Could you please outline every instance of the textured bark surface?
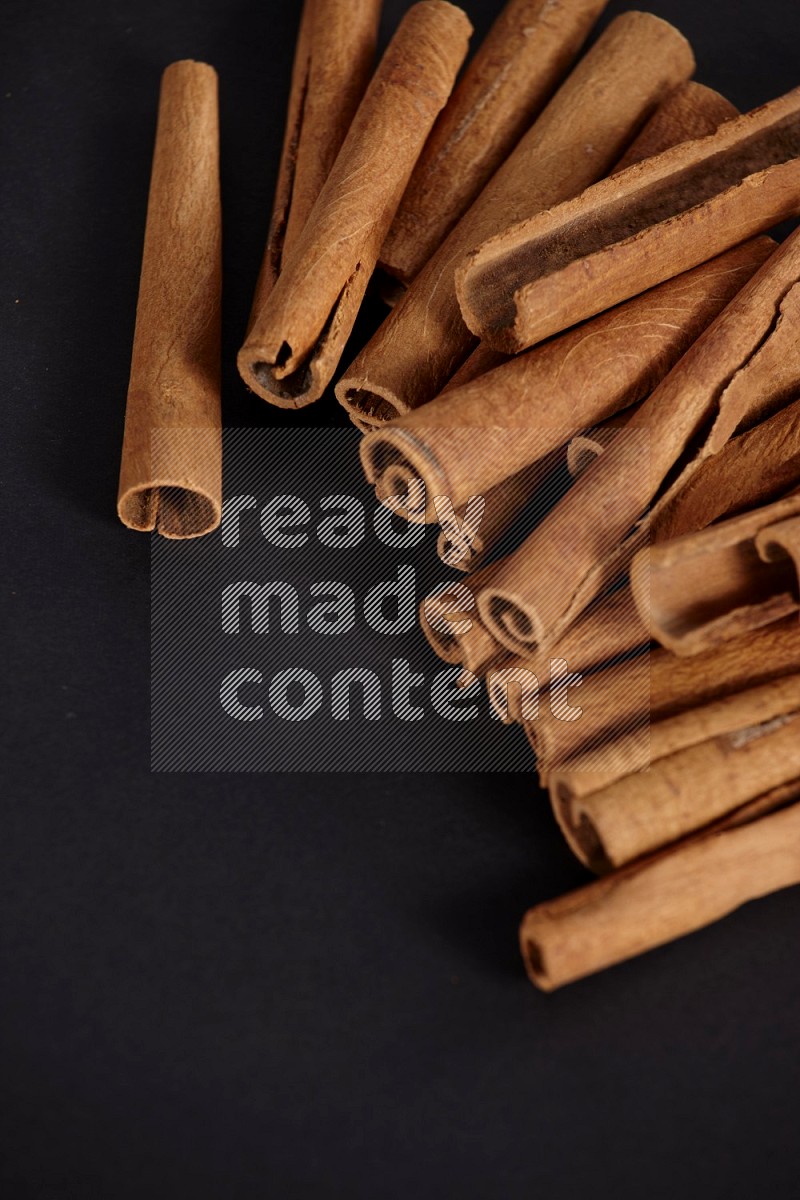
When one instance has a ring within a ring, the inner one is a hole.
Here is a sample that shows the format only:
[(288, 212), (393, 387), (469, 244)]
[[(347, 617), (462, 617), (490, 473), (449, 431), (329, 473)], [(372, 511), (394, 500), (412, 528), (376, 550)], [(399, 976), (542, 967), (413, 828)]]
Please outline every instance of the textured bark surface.
[(128, 527), (174, 538), (197, 537), (216, 528), (221, 518), (220, 341), (221, 235), (217, 75), (209, 65), (183, 60), (168, 67), (162, 79), (127, 405), (118, 498), (119, 517)]

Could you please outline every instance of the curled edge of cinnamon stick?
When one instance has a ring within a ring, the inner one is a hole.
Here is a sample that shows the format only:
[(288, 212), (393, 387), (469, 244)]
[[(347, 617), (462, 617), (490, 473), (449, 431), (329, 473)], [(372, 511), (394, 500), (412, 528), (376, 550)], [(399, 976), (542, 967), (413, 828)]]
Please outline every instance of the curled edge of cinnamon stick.
[(456, 271), (456, 288), (464, 320), (474, 334), (503, 352), (516, 353), (705, 261), (800, 212), (800, 88), (744, 115), (727, 121), (714, 133), (667, 150), (585, 190), (582, 195), (532, 217), (493, 238), (469, 254)]
[(569, 0), (554, 7), (548, 0), (509, 0), (486, 36), (433, 129), (412, 176), (380, 254), (381, 268), (407, 285), (423, 267), (543, 107), (572, 64), (607, 0)]
[(255, 321), (282, 270), (282, 266), (301, 232), (340, 149), (368, 83), (374, 58), (382, 0), (304, 0), (295, 52), (285, 131), (268, 239), (252, 303), (250, 325)]
[(221, 285), (221, 225), (217, 77), (213, 67), (186, 59), (169, 65), (162, 77), (125, 422), (117, 508), (121, 521), (130, 528), (178, 539), (202, 536), (218, 527), (221, 517), (220, 312)]
[(628, 754), (649, 756), (650, 725), (738, 692), (800, 672), (800, 642), (795, 615), (726, 643), (714, 650), (689, 658), (680, 658), (661, 648), (644, 655), (586, 676), (575, 696), (582, 713), (579, 720), (566, 721), (554, 719), (545, 705), (528, 729), (538, 757), (541, 780), (547, 785), (554, 771), (593, 750), (592, 770), (598, 770), (617, 761), (613, 746), (623, 735), (642, 739), (638, 748), (628, 743)]
[[(800, 883), (800, 804), (790, 802), (789, 806), (748, 821), (746, 813), (738, 814), (740, 823), (716, 829), (600, 879), (579, 890), (529, 910), (520, 926), (520, 948), (529, 978), (540, 989), (548, 992), (683, 936), (719, 920), (751, 900)], [(784, 803), (792, 794), (786, 789)], [(751, 812), (759, 812), (757, 801)]]
[(548, 654), (534, 654), (529, 657), (510, 656), (487, 672), (487, 691), (493, 710), (504, 723), (527, 723), (533, 727), (538, 718), (532, 711), (539, 695), (551, 687), (551, 663), (558, 662), (566, 665), (566, 671), (576, 676), (590, 673), (645, 647), (649, 640), (649, 635), (639, 616), (630, 589), (626, 587), (597, 602)]
[(800, 610), (800, 492), (789, 497), (676, 539), (646, 547), (637, 554), (631, 570), (631, 587), (640, 613), (655, 640), (677, 655), (690, 656)]
[(421, 0), (407, 12), (384, 55), (353, 120), (340, 151), (280, 275), (252, 324), (237, 361), (243, 380), (257, 395), (281, 407), (299, 408), (319, 398), (332, 379), (377, 261), (378, 252), (433, 122), (449, 97), (473, 27), (462, 10), (444, 0)]
[(771, 788), (781, 786), (800, 776), (800, 715), (797, 697), (787, 701), (788, 710), (757, 724), (744, 724), (658, 759), (646, 772), (624, 776), (616, 782), (573, 801), (568, 807), (568, 821), (592, 869), (600, 873), (620, 866), (676, 842), (734, 810)]

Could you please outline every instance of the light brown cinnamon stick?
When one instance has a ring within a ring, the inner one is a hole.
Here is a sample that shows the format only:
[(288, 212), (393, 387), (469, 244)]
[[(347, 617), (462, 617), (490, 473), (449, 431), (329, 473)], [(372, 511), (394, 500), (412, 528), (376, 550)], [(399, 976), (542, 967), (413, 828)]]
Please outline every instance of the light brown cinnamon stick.
[(800, 805), (796, 804), (744, 825), (710, 833), (603, 878), (578, 891), (529, 910), (520, 928), (520, 944), (528, 975), (539, 988), (548, 991), (661, 945), (716, 921), (751, 900), (800, 882)]
[(337, 156), (368, 83), (373, 64), (382, 0), (304, 0), (295, 54), (285, 133), (268, 241), (252, 304), (251, 325), (260, 313), (288, 255), (301, 232)]
[(216, 528), (221, 518), (220, 335), (221, 243), (217, 87), (216, 71), (203, 63), (180, 61), (167, 68), (162, 79), (127, 405), (117, 507), (120, 520), (133, 530), (156, 531), (169, 538), (197, 537)]
[[(506, 479), (483, 495), (470, 497), (470, 504), (455, 509), (448, 503), (446, 511), (454, 515), (442, 524), (442, 515), (436, 512), (442, 528), (437, 539), (437, 555), (445, 565), (466, 573), (474, 571), (484, 563), (520, 519), (524, 510), (528, 526), (542, 515), (552, 503), (553, 488), (547, 486), (564, 462), (564, 450), (556, 450), (545, 458)], [(482, 510), (476, 513), (474, 505), (482, 503)]]
[(390, 44), (354, 118), (341, 149), (277, 282), (255, 317), (237, 363), (246, 384), (264, 398), (284, 407), (300, 407), (318, 398), (330, 382), (354, 322), (384, 238), (433, 121), (444, 106), (466, 52), (471, 27), (463, 11), (442, 0), (422, 0), (408, 11)]
[(680, 538), (643, 549), (634, 560), (631, 573), (631, 585), (640, 615), (656, 640), (676, 654), (689, 656), (712, 648), (722, 642), (800, 610), (800, 492), (785, 499)]
[(491, 565), (481, 569), (467, 580), (454, 580), (442, 586), (423, 600), (420, 607), (420, 625), (427, 640), (436, 654), (446, 662), (462, 664), (466, 669), (476, 675), (484, 674), (489, 667), (503, 657), (504, 652), (483, 626), (475, 608), (473, 590), (475, 584), (488, 577), (493, 569)]
[(529, 711), (533, 698), (549, 690), (551, 683), (551, 669), (554, 662), (561, 664), (560, 674), (586, 674), (648, 645), (649, 633), (640, 618), (630, 590), (626, 587), (596, 603), (564, 636), (549, 654), (536, 653), (526, 658), (511, 656), (488, 670), (486, 682), (488, 695), (494, 711), (506, 723), (534, 720)]
[[(647, 396), (769, 255), (774, 243), (761, 238), (736, 249), (524, 355), (519, 356), (457, 389), (448, 389), (437, 398), (366, 436), (359, 449), (368, 481), (374, 483), (379, 500), (389, 495), (409, 497), (404, 509), (411, 520), (435, 520), (433, 497), (446, 494), (457, 507), (474, 494), (481, 494), (561, 446), (577, 433)], [(425, 482), (425, 509), (413, 504), (422, 495), (412, 484), (419, 478)]]
[(565, 812), (575, 801), (645, 769), (663, 758), (716, 737), (761, 724), (800, 709), (800, 676), (791, 675), (750, 688), (651, 723), (645, 739), (634, 733), (615, 738), (598, 748), (576, 755), (549, 773), (548, 786), (554, 808), (564, 810), (564, 824), (570, 824)]
[(583, 195), (535, 216), (492, 238), (468, 256), (456, 273), (456, 286), (464, 320), (473, 333), (504, 352), (517, 352), (701, 263), (753, 235), (759, 234), (800, 211), (800, 88), (752, 112), (725, 122), (715, 133), (668, 150), (586, 190)]
[[(739, 114), (737, 109), (724, 97), (715, 91), (695, 81), (690, 81), (672, 91), (657, 108), (613, 170), (614, 175), (634, 164), (683, 142), (715, 131), (721, 123)], [(507, 361), (509, 356), (485, 343), (480, 343), (451, 378), (445, 390), (467, 383)]]
[(745, 726), (682, 749), (655, 761), (649, 770), (624, 777), (606, 787), (575, 800), (569, 806), (568, 820), (577, 842), (582, 845), (591, 868), (599, 872), (616, 868), (686, 837), (765, 792), (800, 777), (800, 719), (795, 698), (793, 711), (775, 716), (762, 724)]
[[(584, 677), (581, 685), (570, 694), (570, 702), (581, 709), (580, 719), (569, 721), (555, 719), (547, 706), (542, 706), (538, 719), (530, 725), (529, 733), (539, 760), (539, 769), (543, 782), (548, 783), (551, 773), (581, 753), (597, 748), (593, 769), (597, 770), (615, 763), (613, 743), (627, 734), (642, 740), (628, 752), (649, 755), (650, 723), (690, 711), (720, 698), (800, 672), (800, 643), (796, 617), (792, 616), (691, 658), (679, 658), (662, 649)], [(610, 746), (607, 761), (600, 751)]]
[(379, 263), (406, 284), (419, 272), (519, 140), (569, 69), (607, 0), (568, 0), (555, 6), (548, 0), (509, 0), (484, 40), (436, 124), (415, 169), (382, 250)]
[(691, 74), (695, 62), (685, 39), (668, 24), (648, 14), (628, 13), (616, 18), (568, 78), (548, 106), (417, 277), (411, 287), (337, 385), (336, 394), (343, 406), (357, 419), (378, 424), (424, 403), (439, 392), (472, 349), (475, 341), (463, 324), (455, 294), (453, 272), (464, 253), (498, 229), (527, 214), (539, 210), (578, 191), (611, 167), (643, 122), (666, 95)]
[[(609, 582), (630, 565), (633, 554), (646, 542), (650, 524), (686, 483), (705, 458), (717, 452), (738, 431), (746, 429), (786, 403), (800, 384), (800, 346), (794, 332), (796, 315), (800, 309), (800, 235), (796, 232), (780, 246), (643, 404), (611, 447), (587, 470), (520, 549), (509, 559), (478, 602), (485, 625), (511, 650), (523, 654), (532, 643), (547, 646)], [(653, 499), (658, 500), (649, 518), (639, 520)], [(663, 486), (671, 472), (673, 481)]]

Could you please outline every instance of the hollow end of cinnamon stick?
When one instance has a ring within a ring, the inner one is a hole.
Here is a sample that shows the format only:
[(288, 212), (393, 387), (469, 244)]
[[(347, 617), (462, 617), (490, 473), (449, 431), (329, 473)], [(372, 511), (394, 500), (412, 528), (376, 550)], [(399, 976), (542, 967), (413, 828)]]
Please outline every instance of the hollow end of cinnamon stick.
[(446, 484), (434, 456), (426, 446), (405, 430), (384, 428), (366, 434), (359, 448), (360, 457), (367, 481), (375, 487), (377, 498), (382, 502), (392, 501), (391, 507), (402, 514), (412, 523), (432, 523), (438, 520), (432, 498), (447, 493)]
[(217, 528), (221, 520), (221, 506), (219, 497), (181, 484), (161, 479), (144, 486), (131, 488), (119, 497), (117, 509), (121, 521), (130, 529), (143, 532), (156, 532), (169, 539), (188, 539), (203, 536)]

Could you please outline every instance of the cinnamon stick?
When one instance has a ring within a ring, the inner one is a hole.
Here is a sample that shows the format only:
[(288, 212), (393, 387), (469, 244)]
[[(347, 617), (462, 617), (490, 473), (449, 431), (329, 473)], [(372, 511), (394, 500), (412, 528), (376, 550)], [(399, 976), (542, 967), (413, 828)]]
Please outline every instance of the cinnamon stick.
[(608, 0), (570, 0), (554, 6), (549, 0), (508, 0), (438, 120), (418, 162), (383, 247), (379, 263), (390, 273), (407, 284), (419, 272), (512, 149), (548, 100), (573, 63), (585, 39)]
[(800, 610), (800, 492), (790, 497), (683, 537), (643, 549), (635, 558), (631, 573), (631, 586), (640, 614), (656, 640), (677, 655), (691, 655)]
[(368, 83), (374, 57), (382, 0), (304, 0), (295, 54), (286, 125), (268, 241), (252, 304), (251, 324), (257, 319), (291, 250), (301, 232), (337, 156)]
[[(524, 355), (520, 355), (459, 388), (448, 389), (437, 398), (366, 436), (359, 449), (368, 481), (375, 483), (377, 496), (407, 496), (404, 512), (413, 520), (434, 520), (433, 496), (446, 495), (456, 507), (498, 485), (504, 479), (544, 457), (578, 433), (646, 397), (765, 260), (774, 244), (761, 238), (736, 249)], [(412, 486), (418, 478), (425, 482), (425, 509), (412, 503), (423, 495)]]
[(216, 71), (206, 64), (183, 60), (168, 67), (162, 78), (125, 424), (117, 508), (120, 519), (127, 527), (178, 539), (200, 536), (216, 528), (221, 518), (220, 329), (221, 252), (217, 85)]
[(356, 114), (339, 153), (278, 280), (254, 320), (237, 362), (247, 385), (264, 398), (283, 407), (300, 407), (318, 398), (332, 378), (377, 260), (379, 250), (431, 126), (446, 102), (466, 52), (471, 27), (463, 11), (442, 0), (422, 0), (408, 11), (390, 44)]
[[(738, 114), (738, 110), (724, 97), (712, 89), (691, 80), (670, 93), (657, 108), (620, 160), (615, 165), (612, 173), (617, 173), (636, 163), (683, 142), (713, 132), (723, 122)], [(468, 357), (443, 390), (447, 390), (471, 381), (507, 360), (510, 356), (482, 342)]]
[[(633, 555), (645, 542), (651, 524), (684, 486), (705, 459), (719, 450), (731, 437), (783, 406), (800, 385), (800, 351), (793, 323), (800, 306), (800, 235), (796, 232), (777, 249), (632, 417), (623, 435), (587, 470), (517, 552), (511, 557), (478, 602), (485, 624), (513, 652), (524, 653), (531, 644), (552, 642), (609, 582), (630, 565)], [(654, 498), (657, 502), (650, 517), (640, 518)], [(662, 487), (671, 472), (673, 481)]]
[(668, 756), (716, 737), (768, 722), (792, 711), (800, 711), (800, 676), (790, 675), (760, 686), (752, 687), (651, 723), (645, 740), (636, 732), (614, 738), (600, 747), (576, 755), (549, 773), (548, 785), (554, 809), (562, 809), (565, 824), (570, 824), (566, 811), (575, 801), (642, 770)]
[(568, 821), (593, 870), (600, 872), (618, 867), (684, 838), (767, 791), (800, 777), (800, 715), (795, 697), (793, 711), (757, 725), (746, 726), (713, 737), (657, 760), (647, 772), (632, 774), (570, 803)]
[(713, 832), (617, 872), (557, 900), (536, 906), (527, 913), (520, 928), (520, 946), (530, 979), (542, 990), (549, 991), (677, 938), (720, 919), (748, 901), (800, 882), (800, 805), (796, 804), (742, 826)]
[(581, 196), (521, 222), (493, 238), (468, 255), (455, 276), (464, 321), (472, 332), (504, 352), (517, 352), (699, 264), (800, 211), (800, 88), (745, 115), (726, 121), (715, 133), (661, 153), (587, 189)]
[(438, 393), (473, 348), (475, 342), (462, 320), (455, 294), (453, 271), (466, 252), (496, 230), (581, 190), (609, 169), (659, 102), (691, 74), (695, 62), (685, 39), (668, 24), (648, 14), (628, 13), (616, 18), (568, 78), (548, 106), (480, 194), (337, 385), (336, 396), (355, 418), (379, 424), (424, 403)]
[(631, 414), (623, 412), (611, 417), (571, 439), (567, 447), (567, 467), (571, 478), (576, 479), (611, 445), (621, 429), (625, 429)]
[(447, 663), (459, 663), (475, 675), (484, 674), (489, 667), (503, 657), (503, 650), (486, 630), (476, 612), (473, 591), (476, 582), (489, 577), (494, 566), (490, 565), (475, 573), (468, 581), (454, 580), (442, 585), (422, 601), (419, 614), (422, 631), (435, 653)]
[(535, 653), (529, 657), (510, 656), (488, 670), (486, 682), (488, 695), (494, 711), (506, 723), (533, 721), (529, 713), (535, 697), (549, 690), (551, 683), (551, 667), (554, 662), (565, 664), (563, 671), (576, 675), (588, 673), (645, 647), (650, 637), (640, 618), (630, 590), (626, 587), (596, 603), (564, 636), (557, 646), (548, 654)]
[[(441, 514), (436, 513), (442, 527), (437, 539), (437, 555), (445, 565), (466, 573), (475, 571), (486, 560), (509, 533), (525, 512), (528, 525), (545, 511), (552, 502), (548, 482), (565, 461), (563, 451), (557, 450), (545, 458), (503, 481), (484, 495), (471, 497), (469, 504), (453, 510), (453, 516), (442, 524)], [(483, 503), (476, 522), (475, 503)], [(452, 506), (448, 504), (446, 512), (450, 513)]]
[(800, 672), (800, 639), (797, 635), (797, 618), (792, 616), (726, 643), (713, 651), (680, 659), (667, 650), (658, 650), (587, 676), (569, 699), (582, 710), (579, 720), (558, 720), (544, 704), (537, 719), (527, 729), (537, 754), (542, 782), (547, 783), (553, 771), (586, 752), (597, 749), (592, 768), (598, 770), (617, 761), (612, 744), (627, 734), (640, 739), (639, 747), (628, 753), (649, 755), (651, 723), (695, 709), (714, 700)]

